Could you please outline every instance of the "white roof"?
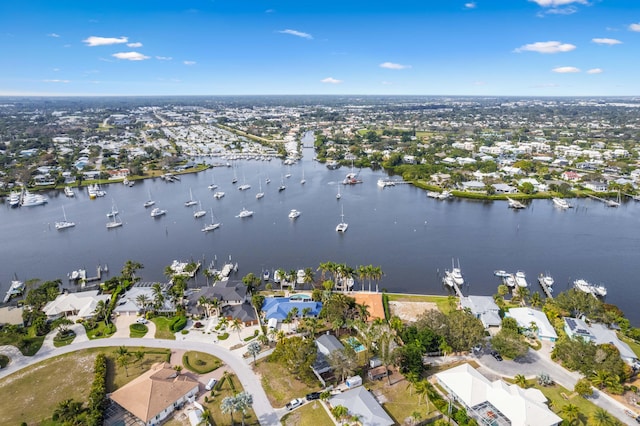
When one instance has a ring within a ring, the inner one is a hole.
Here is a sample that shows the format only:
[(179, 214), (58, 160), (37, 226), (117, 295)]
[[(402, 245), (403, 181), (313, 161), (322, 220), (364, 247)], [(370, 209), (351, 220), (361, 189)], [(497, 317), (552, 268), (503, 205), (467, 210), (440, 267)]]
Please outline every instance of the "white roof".
[(334, 396), (328, 400), (332, 408), (341, 405), (346, 407), (351, 415), (360, 415), (362, 424), (369, 426), (390, 426), (396, 424), (378, 402), (365, 387), (360, 386)]
[(48, 317), (53, 317), (65, 314), (69, 314), (81, 318), (85, 318), (93, 316), (96, 306), (101, 299), (106, 303), (110, 300), (110, 295), (98, 295), (98, 289), (89, 291), (74, 293), (64, 293), (60, 295), (54, 300), (46, 304), (43, 310)]
[(615, 331), (608, 328), (603, 324), (595, 323), (589, 327), (589, 330), (594, 337), (596, 344), (613, 344), (619, 351), (622, 358), (626, 360), (634, 360), (638, 358), (630, 347), (624, 342), (619, 339)]
[(541, 337), (552, 338), (557, 339), (557, 335), (553, 327), (543, 312), (539, 310), (524, 307), (522, 308), (511, 308), (505, 315), (515, 319), (520, 327), (528, 328), (533, 321), (538, 328), (538, 335)]
[(489, 403), (498, 410), (510, 421), (512, 426), (552, 426), (557, 425), (563, 420), (547, 408), (545, 396), (538, 390), (533, 388), (525, 390), (516, 385), (510, 385), (500, 380), (491, 382), (476, 370), (468, 364), (463, 364), (435, 375), (438, 381), (468, 407), (472, 408), (484, 403)]

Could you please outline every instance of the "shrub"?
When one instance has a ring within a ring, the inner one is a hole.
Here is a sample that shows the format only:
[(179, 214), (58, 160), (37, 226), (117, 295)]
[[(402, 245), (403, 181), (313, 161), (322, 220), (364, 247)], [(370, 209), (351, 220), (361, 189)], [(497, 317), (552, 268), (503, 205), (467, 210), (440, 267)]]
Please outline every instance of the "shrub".
[(181, 334), (185, 335), (189, 333), (189, 330), (183, 329), (181, 332)]
[(194, 325), (194, 328), (202, 328), (203, 326), (203, 324), (202, 323), (198, 321), (198, 323), (197, 321)]
[(218, 336), (218, 340), (224, 340), (228, 339), (229, 335), (229, 333), (226, 333), (226, 332)]
[(177, 316), (170, 322), (170, 326), (169, 327), (171, 331), (176, 332), (180, 331), (186, 326), (187, 322), (187, 318), (184, 316)]

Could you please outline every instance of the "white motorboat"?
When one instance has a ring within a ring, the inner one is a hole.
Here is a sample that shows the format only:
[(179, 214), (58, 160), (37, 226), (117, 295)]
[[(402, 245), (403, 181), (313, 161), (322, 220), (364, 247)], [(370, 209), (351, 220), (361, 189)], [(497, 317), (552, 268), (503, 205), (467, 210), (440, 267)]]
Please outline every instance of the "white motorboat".
[(460, 267), (460, 263), (458, 259), (458, 266), (456, 267), (453, 258), (452, 261), (452, 270), (445, 270), (445, 283), (451, 286), (454, 284), (460, 287), (464, 285), (464, 278)]
[(22, 193), (17, 191), (12, 191), (9, 196), (9, 205), (12, 207), (16, 207), (20, 206), (21, 203)]
[(246, 209), (247, 208), (243, 208), (240, 212), (236, 217), (240, 218), (244, 218), (252, 216), (254, 212)]
[(593, 286), (594, 292), (593, 294), (600, 297), (605, 297), (607, 294), (607, 289), (604, 285), (600, 284)]
[(264, 270), (262, 274), (262, 277), (263, 281), (269, 281), (270, 279), (270, 271), (268, 270)]
[(190, 199), (183, 204), (187, 207), (189, 207), (195, 205), (198, 203), (197, 201), (193, 199), (191, 187), (190, 190)]
[(387, 187), (388, 186), (395, 186), (395, 182), (391, 180), (387, 179), (381, 179), (378, 179), (377, 184), (378, 187), (383, 188)]
[(436, 197), (439, 200), (446, 200), (451, 198), (452, 197), (452, 193), (450, 191), (444, 190)]
[(617, 196), (616, 200), (608, 200), (610, 199), (605, 200), (606, 205), (609, 207), (619, 207), (621, 203), (621, 199), (620, 192), (619, 190)]
[(225, 196), (225, 192), (221, 191), (218, 191), (214, 193), (214, 198), (219, 199), (223, 198)]
[(516, 282), (514, 274), (508, 274), (507, 276), (503, 277), (503, 280), (504, 284), (511, 288), (513, 288), (516, 286)]
[(301, 212), (295, 209), (292, 209), (288, 215), (289, 218), (291, 219), (295, 219), (300, 216)]
[(65, 186), (64, 191), (65, 196), (70, 197), (75, 197), (75, 193), (73, 189), (71, 187), (67, 186)]
[(206, 215), (206, 211), (202, 209), (200, 202), (198, 202), (200, 208), (193, 213), (194, 218), (200, 218)]
[(542, 287), (547, 289), (550, 293), (553, 292), (553, 288), (554, 280), (552, 276), (548, 273), (544, 274), (540, 274), (538, 278), (539, 283)]
[(64, 209), (64, 206), (62, 206), (64, 220), (55, 223), (55, 228), (58, 230), (66, 229), (75, 226), (75, 223), (67, 220), (66, 215), (66, 213)]
[(156, 207), (151, 211), (150, 216), (155, 218), (166, 214), (166, 210), (161, 209)]
[(341, 214), (341, 221), (336, 227), (336, 231), (342, 233), (346, 232), (349, 224), (344, 221), (344, 216), (343, 209), (342, 207)]
[(565, 199), (557, 197), (553, 197), (552, 200), (555, 206), (562, 209), (567, 209), (571, 207), (572, 207)]
[(587, 281), (583, 279), (578, 279), (574, 281), (574, 288), (585, 293), (590, 294), (594, 294), (594, 292), (593, 285), (591, 284)]
[(16, 279), (12, 281), (10, 286), (3, 300), (3, 303), (7, 303), (12, 297), (21, 295), (24, 292), (25, 286), (24, 282), (20, 281)]
[(516, 285), (517, 285), (522, 288), (529, 286), (526, 280), (526, 276), (524, 272), (522, 271), (517, 271), (515, 275), (515, 279)]
[(303, 269), (299, 269), (297, 272), (296, 277), (296, 283), (299, 284), (304, 284), (305, 282), (306, 273), (305, 272)]
[(211, 223), (204, 226), (201, 231), (203, 232), (207, 232), (212, 231), (220, 227), (221, 223), (215, 222), (215, 217), (213, 213), (213, 212), (212, 208), (210, 212), (212, 220)]
[(22, 196), (21, 205), (23, 207), (30, 207), (42, 205), (46, 204), (48, 202), (47, 198), (39, 194), (35, 194), (31, 193), (27, 190), (25, 190)]
[(503, 278), (509, 275), (510, 274), (503, 270), (496, 270), (493, 272), (495, 276), (502, 278)]

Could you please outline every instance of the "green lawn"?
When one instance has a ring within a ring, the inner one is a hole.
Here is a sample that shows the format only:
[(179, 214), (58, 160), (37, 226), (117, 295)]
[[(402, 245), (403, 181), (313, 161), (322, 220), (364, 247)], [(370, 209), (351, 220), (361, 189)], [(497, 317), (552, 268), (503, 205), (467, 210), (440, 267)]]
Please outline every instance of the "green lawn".
[(86, 330), (87, 336), (89, 339), (93, 339), (104, 338), (109, 337), (115, 333), (116, 329), (113, 324), (106, 325), (102, 320), (96, 324), (98, 326), (95, 328), (90, 330)]
[(156, 317), (151, 319), (156, 326), (156, 332), (154, 337), (160, 339), (175, 340), (175, 334), (171, 331), (169, 327), (172, 318), (162, 317)]
[(149, 331), (147, 326), (143, 324), (139, 324), (135, 323), (129, 326), (130, 330), (130, 337), (133, 338), (141, 338), (145, 336), (148, 332)]
[(334, 425), (333, 421), (322, 406), (322, 402), (316, 400), (284, 416), (281, 421), (284, 426), (332, 426)]
[[(428, 302), (435, 303), (440, 311), (447, 314), (450, 310), (449, 296), (429, 295), (415, 295), (401, 294), (387, 293), (389, 297), (389, 301), (396, 301), (419, 302)], [(457, 307), (457, 296), (455, 299)]]
[(188, 351), (183, 356), (182, 362), (185, 368), (199, 374), (205, 374), (213, 371), (223, 365), (223, 362), (218, 358), (212, 355), (206, 353), (194, 351)]
[[(240, 393), (244, 390), (241, 384), (235, 375), (229, 375), (227, 379), (222, 384), (221, 389), (214, 391), (214, 396), (212, 397), (210, 392), (207, 396), (209, 402), (205, 402), (203, 405), (210, 410), (212, 417), (212, 425), (231, 425), (231, 418), (229, 414), (222, 413), (220, 407), (221, 403), (225, 397), (234, 395), (234, 388), (236, 393)], [(260, 425), (253, 410), (249, 410), (246, 417), (244, 419), (244, 424), (248, 426), (253, 425)], [(233, 414), (234, 424), (237, 424), (241, 422), (242, 413), (237, 412)], [(233, 388), (228, 381), (233, 380)], [(249, 394), (252, 391), (248, 390)]]
[(261, 376), (261, 381), (266, 394), (274, 408), (283, 407), (286, 403), (295, 398), (303, 396), (314, 391), (319, 391), (321, 386), (319, 382), (314, 386), (310, 386), (297, 379), (277, 363), (268, 362), (264, 359), (258, 361), (258, 365), (254, 367), (254, 371)]
[(624, 342), (627, 343), (632, 350), (636, 355), (639, 359), (640, 357), (640, 344), (639, 344), (632, 339), (620, 333), (617, 333), (618, 337)]
[(429, 404), (429, 410), (424, 399), (419, 399), (408, 382), (397, 373), (391, 377), (391, 385), (389, 385), (387, 379), (371, 382), (366, 382), (365, 386), (377, 394), (379, 393), (383, 394), (386, 400), (382, 405), (385, 410), (394, 420), (396, 424), (405, 424), (405, 419), (411, 416), (412, 412), (420, 412), (422, 421), (439, 414), (439, 413), (433, 404)]

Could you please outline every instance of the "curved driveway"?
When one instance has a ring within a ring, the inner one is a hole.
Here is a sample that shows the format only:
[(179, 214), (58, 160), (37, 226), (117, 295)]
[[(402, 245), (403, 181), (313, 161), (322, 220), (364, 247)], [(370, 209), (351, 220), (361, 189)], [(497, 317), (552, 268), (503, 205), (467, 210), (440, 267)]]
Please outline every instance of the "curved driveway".
[(279, 424), (278, 416), (269, 402), (259, 379), (241, 356), (233, 352), (210, 343), (185, 340), (170, 340), (143, 338), (112, 338), (80, 341), (57, 349), (45, 344), (38, 353), (32, 357), (18, 356), (12, 357), (9, 365), (0, 371), (0, 379), (31, 364), (37, 363), (49, 358), (87, 348), (122, 346), (140, 346), (158, 348), (164, 348), (180, 350), (194, 350), (209, 353), (219, 358), (229, 366), (235, 373), (246, 391), (253, 395), (253, 409), (261, 425), (275, 425)]

